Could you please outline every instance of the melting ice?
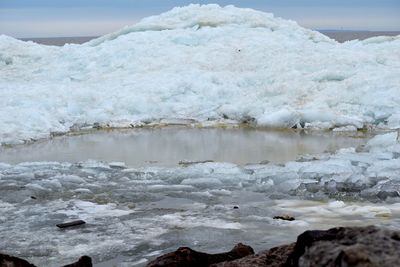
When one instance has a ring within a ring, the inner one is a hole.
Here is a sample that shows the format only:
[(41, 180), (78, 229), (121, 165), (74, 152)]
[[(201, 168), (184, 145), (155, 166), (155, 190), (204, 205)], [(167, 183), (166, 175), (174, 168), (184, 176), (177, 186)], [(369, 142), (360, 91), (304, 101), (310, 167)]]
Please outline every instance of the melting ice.
[[(231, 6), (191, 5), (148, 18), (132, 26), (81, 45), (54, 47), (19, 41), (6, 36), (0, 36), (0, 143), (4, 145), (20, 143), (88, 127), (129, 127), (177, 123), (198, 126), (245, 122), (258, 126), (277, 128), (295, 127), (341, 131), (353, 131), (361, 128), (385, 130), (400, 128), (400, 37), (380, 37), (340, 44), (316, 32), (302, 28), (294, 22), (276, 18), (271, 14)], [(364, 146), (309, 156), (282, 164), (237, 165), (232, 163), (211, 162), (175, 167), (160, 166), (132, 168), (123, 164), (87, 161), (77, 163), (31, 162), (12, 165), (0, 162), (0, 240), (0, 251), (25, 257), (37, 265), (60, 265), (74, 261), (83, 253), (91, 255), (96, 263), (120, 257), (120, 265), (144, 264), (151, 258), (174, 247), (189, 245), (199, 250), (212, 251), (227, 250), (236, 242), (247, 242), (257, 250), (293, 241), (294, 236), (306, 229), (334, 226), (339, 219), (346, 225), (377, 224), (392, 227), (400, 227), (399, 184), (400, 145), (396, 131), (375, 136)], [(55, 223), (76, 218), (87, 220), (86, 227), (63, 231), (54, 228)], [(292, 213), (297, 221), (284, 223), (270, 218), (280, 213)]]
[[(43, 162), (12, 165), (0, 164), (0, 237), (10, 241), (1, 243), (0, 250), (11, 253), (17, 251), (37, 264), (68, 262), (73, 260), (83, 253), (89, 254), (98, 262), (125, 255), (127, 267), (134, 261), (145, 263), (155, 255), (179, 246), (188, 245), (211, 251), (227, 249), (238, 241), (247, 242), (258, 250), (292, 241), (294, 236), (307, 229), (334, 226), (339, 221), (344, 225), (378, 224), (393, 227), (400, 227), (399, 184), (400, 143), (396, 132), (376, 136), (363, 147), (342, 149), (332, 154), (320, 154), (281, 164), (236, 165), (229, 163), (203, 163), (174, 167), (152, 167), (130, 168), (120, 163), (108, 163), (93, 161), (74, 163)], [(68, 231), (60, 231), (53, 226), (59, 221), (78, 219), (87, 220), (87, 227)], [(289, 213), (295, 215), (296, 222), (281, 222), (270, 219), (276, 214)], [(239, 205), (238, 210), (232, 208)]]
[(400, 37), (377, 37), (362, 41), (353, 41), (340, 44), (317, 32), (302, 28), (296, 22), (275, 18), (272, 14), (230, 6), (222, 7), (215, 5), (191, 5), (186, 7), (176, 8), (159, 16), (149, 17), (132, 26), (81, 45), (66, 45), (62, 47), (51, 47), (16, 40), (6, 36), (0, 36), (0, 143), (15, 143), (47, 137), (52, 133), (66, 132), (72, 129), (95, 125), (107, 127), (127, 127), (176, 119), (192, 122), (207, 123), (225, 118), (237, 121), (251, 121), (260, 126), (284, 128), (298, 125), (302, 127), (345, 130), (353, 130), (365, 127), (396, 128), (400, 127)]

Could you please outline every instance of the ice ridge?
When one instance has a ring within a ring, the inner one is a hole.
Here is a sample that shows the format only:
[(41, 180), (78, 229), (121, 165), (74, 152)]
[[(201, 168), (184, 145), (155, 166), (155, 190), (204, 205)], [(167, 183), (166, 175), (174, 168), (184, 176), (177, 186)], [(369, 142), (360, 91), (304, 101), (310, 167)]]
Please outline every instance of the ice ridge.
[(182, 29), (199, 29), (203, 27), (221, 27), (229, 25), (233, 25), (236, 27), (259, 28), (264, 28), (273, 31), (281, 29), (288, 29), (294, 31), (301, 31), (318, 41), (324, 41), (331, 42), (333, 41), (321, 34), (298, 26), (296, 22), (274, 17), (273, 13), (267, 13), (247, 8), (239, 9), (232, 5), (221, 7), (216, 4), (201, 5), (199, 4), (192, 4), (182, 7), (175, 7), (170, 11), (157, 16), (153, 16), (145, 18), (138, 23), (132, 26), (127, 26), (119, 31), (105, 35), (89, 42), (88, 45), (95, 46), (100, 44), (105, 41), (113, 40), (119, 37), (134, 32), (171, 30)]

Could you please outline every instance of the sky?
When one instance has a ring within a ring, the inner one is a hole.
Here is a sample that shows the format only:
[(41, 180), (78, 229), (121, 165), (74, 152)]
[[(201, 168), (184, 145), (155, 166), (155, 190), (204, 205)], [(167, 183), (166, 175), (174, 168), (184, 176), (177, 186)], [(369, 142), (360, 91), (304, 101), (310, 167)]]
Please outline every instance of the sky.
[(301, 26), (313, 29), (373, 30), (382, 30), (393, 31), (400, 30), (400, 0), (268, 0), (219, 0), (209, 1), (199, 0), (195, 1), (177, 0), (0, 0), (0, 33), (19, 38), (28, 37), (55, 37), (78, 36), (99, 36), (119, 29), (127, 25), (131, 25), (147, 16), (160, 14), (176, 6), (183, 6), (193, 3), (205, 4), (210, 3), (216, 3), (223, 6), (230, 4), (240, 7), (246, 7), (273, 13), (277, 16), (297, 21)]

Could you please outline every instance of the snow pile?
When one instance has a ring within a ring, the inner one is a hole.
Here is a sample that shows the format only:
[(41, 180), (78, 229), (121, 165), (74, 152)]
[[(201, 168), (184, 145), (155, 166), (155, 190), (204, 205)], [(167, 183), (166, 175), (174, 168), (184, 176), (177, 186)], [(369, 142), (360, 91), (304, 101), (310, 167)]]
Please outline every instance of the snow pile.
[(251, 28), (264, 28), (271, 31), (284, 30), (293, 31), (293, 35), (297, 30), (298, 34), (303, 34), (316, 41), (320, 41), (333, 42), (330, 39), (320, 33), (299, 27), (295, 22), (273, 17), (273, 14), (256, 11), (251, 9), (237, 8), (233, 6), (227, 6), (223, 8), (214, 4), (204, 5), (192, 4), (185, 7), (177, 7), (168, 12), (162, 14), (158, 16), (153, 16), (145, 18), (134, 26), (128, 26), (116, 32), (98, 38), (89, 42), (88, 45), (94, 46), (100, 44), (105, 41), (113, 40), (119, 37), (133, 32), (154, 31), (185, 29), (198, 29), (204, 27), (214, 27), (233, 26)]
[(365, 127), (400, 128), (400, 37), (380, 37), (340, 44), (316, 32), (302, 28), (294, 22), (276, 18), (271, 14), (231, 6), (221, 7), (214, 5), (191, 5), (183, 8), (176, 8), (159, 16), (149, 17), (134, 25), (82, 45), (66, 45), (62, 47), (52, 47), (23, 42), (4, 36), (0, 36), (0, 143), (16, 143), (28, 140), (47, 137), (54, 132), (64, 132), (93, 125), (127, 127), (171, 120), (194, 121), (206, 126), (211, 121), (225, 120), (236, 121), (254, 121), (258, 126), (275, 127), (298, 127), (346, 130), (353, 130)]

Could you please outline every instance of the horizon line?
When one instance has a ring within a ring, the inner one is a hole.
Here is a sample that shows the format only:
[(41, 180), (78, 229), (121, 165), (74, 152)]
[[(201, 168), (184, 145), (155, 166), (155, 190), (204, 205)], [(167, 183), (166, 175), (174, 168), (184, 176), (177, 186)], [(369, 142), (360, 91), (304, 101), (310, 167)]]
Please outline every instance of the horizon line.
[[(16, 37), (5, 34), (0, 33), (0, 35), (4, 35), (9, 36), (13, 38), (22, 40), (25, 39), (39, 39), (60, 38), (97, 38), (102, 36), (108, 34), (108, 33), (101, 35), (83, 35), (63, 36), (32, 36)], [(338, 29), (332, 28), (334, 29), (309, 29), (311, 30), (321, 32), (399, 32), (400, 34), (400, 29), (398, 30), (375, 30), (355, 29)]]

